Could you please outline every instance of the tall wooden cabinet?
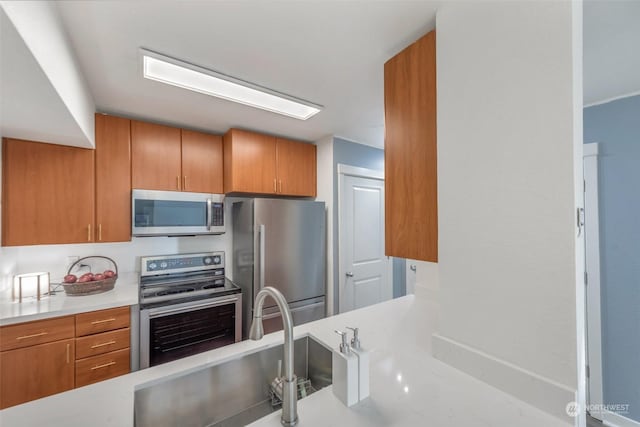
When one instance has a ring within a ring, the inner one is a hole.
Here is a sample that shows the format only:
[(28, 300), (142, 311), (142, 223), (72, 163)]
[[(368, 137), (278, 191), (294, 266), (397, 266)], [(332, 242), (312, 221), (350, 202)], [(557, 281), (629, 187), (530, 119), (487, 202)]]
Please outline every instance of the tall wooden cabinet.
[(96, 148), (95, 152), (96, 170), (96, 184), (95, 188), (96, 198), (96, 225), (95, 242), (119, 242), (131, 240), (131, 149), (130, 120), (123, 118), (96, 113), (95, 120)]
[(153, 190), (180, 191), (211, 193), (222, 193), (223, 189), (222, 154), (222, 140), (220, 136), (155, 124), (137, 121), (132, 121), (131, 129), (132, 143), (132, 188)]
[(2, 245), (7, 246), (42, 244), (79, 243), (93, 241), (95, 232), (94, 223), (94, 151), (86, 149), (5, 138), (3, 142), (2, 195)]
[(231, 129), (224, 135), (224, 183), (225, 193), (247, 193), (314, 197), (316, 193), (316, 146), (304, 143), (238, 129)]
[(384, 67), (385, 143), (385, 205), (386, 255), (434, 262), (438, 260), (437, 177), (436, 116), (436, 69), (435, 30), (418, 40), (387, 62)]

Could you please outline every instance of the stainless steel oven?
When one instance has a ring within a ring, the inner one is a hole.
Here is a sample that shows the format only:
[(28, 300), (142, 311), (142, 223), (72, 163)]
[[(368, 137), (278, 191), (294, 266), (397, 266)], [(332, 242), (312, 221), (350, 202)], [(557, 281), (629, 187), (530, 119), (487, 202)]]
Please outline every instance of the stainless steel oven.
[(242, 336), (242, 296), (240, 288), (224, 276), (224, 253), (220, 252), (203, 253), (142, 258), (140, 289), (140, 368), (150, 367), (240, 341)]

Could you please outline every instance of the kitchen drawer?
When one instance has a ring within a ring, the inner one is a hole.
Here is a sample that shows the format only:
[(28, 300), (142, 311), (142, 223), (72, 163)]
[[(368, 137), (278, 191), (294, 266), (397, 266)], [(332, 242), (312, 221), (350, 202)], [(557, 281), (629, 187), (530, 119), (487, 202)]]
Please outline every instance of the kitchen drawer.
[(75, 383), (76, 387), (80, 387), (129, 373), (130, 371), (130, 348), (118, 350), (108, 353), (79, 360), (76, 361)]
[(126, 328), (87, 336), (76, 339), (76, 359), (81, 359), (126, 348), (130, 346), (130, 329)]
[(76, 315), (76, 319), (75, 323), (76, 329), (76, 337), (79, 337), (129, 327), (130, 321), (130, 308), (127, 306), (117, 308), (90, 312)]
[(71, 338), (75, 336), (74, 316), (67, 316), (43, 320), (23, 323), (1, 327), (0, 330), (0, 351), (10, 350), (20, 348)]

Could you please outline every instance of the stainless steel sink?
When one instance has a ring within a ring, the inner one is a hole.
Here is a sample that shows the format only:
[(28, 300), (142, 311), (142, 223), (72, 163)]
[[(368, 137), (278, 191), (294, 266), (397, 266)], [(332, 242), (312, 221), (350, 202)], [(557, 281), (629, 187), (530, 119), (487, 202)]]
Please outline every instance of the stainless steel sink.
[[(243, 426), (279, 409), (272, 406), (269, 396), (269, 385), (277, 374), (278, 362), (283, 356), (283, 345), (277, 345), (217, 365), (211, 366), (141, 388), (135, 391), (134, 406), (135, 427), (151, 426), (155, 427), (164, 426), (196, 427), (211, 426), (222, 427)], [(331, 351), (310, 336), (296, 339), (294, 344), (295, 372), (296, 376), (310, 379), (313, 389), (318, 390), (331, 384), (332, 366)]]

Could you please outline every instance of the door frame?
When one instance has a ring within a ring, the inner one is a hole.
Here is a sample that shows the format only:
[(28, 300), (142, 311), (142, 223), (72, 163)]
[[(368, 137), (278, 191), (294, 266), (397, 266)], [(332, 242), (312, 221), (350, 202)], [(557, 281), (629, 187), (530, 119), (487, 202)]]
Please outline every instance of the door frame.
[[(598, 165), (599, 147), (598, 143), (584, 144), (583, 155), (584, 175), (585, 221), (585, 278), (586, 288), (585, 292), (587, 357), (587, 405), (603, 405), (601, 321), (601, 293), (600, 260), (598, 177)], [(592, 417), (602, 420), (604, 413), (592, 413)]]
[[(384, 171), (380, 171), (371, 169), (342, 164), (337, 164), (338, 180), (338, 314), (343, 312), (345, 280), (346, 268), (343, 257), (340, 256), (344, 248), (344, 244), (342, 240), (343, 235), (343, 226), (342, 213), (343, 207), (342, 202), (342, 198), (344, 190), (345, 176), (351, 176), (384, 181)], [(393, 286), (392, 276), (393, 270), (389, 261), (389, 257), (387, 257), (386, 274), (388, 283)]]

